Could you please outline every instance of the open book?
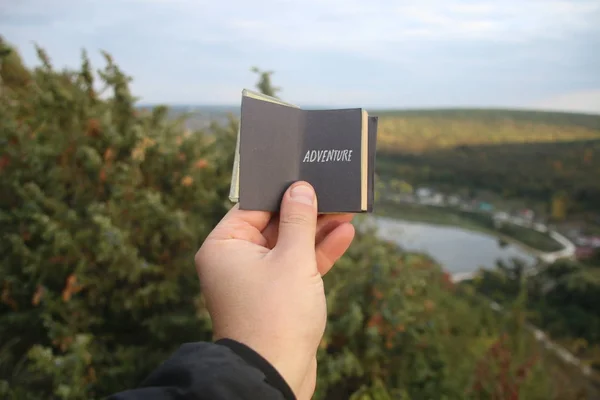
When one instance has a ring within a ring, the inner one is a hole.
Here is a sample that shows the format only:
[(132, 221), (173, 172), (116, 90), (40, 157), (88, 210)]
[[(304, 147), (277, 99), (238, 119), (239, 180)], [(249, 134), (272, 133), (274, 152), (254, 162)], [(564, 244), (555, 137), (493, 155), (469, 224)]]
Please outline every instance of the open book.
[(370, 115), (362, 108), (329, 110), (304, 110), (275, 98), (244, 89), (242, 93), (241, 120), (237, 140), (229, 200), (240, 203), (240, 209), (270, 211), (278, 211), (283, 194), (293, 182), (301, 180), (309, 182), (316, 190), (319, 213), (352, 213), (369, 212), (373, 211), (375, 154), (378, 118)]

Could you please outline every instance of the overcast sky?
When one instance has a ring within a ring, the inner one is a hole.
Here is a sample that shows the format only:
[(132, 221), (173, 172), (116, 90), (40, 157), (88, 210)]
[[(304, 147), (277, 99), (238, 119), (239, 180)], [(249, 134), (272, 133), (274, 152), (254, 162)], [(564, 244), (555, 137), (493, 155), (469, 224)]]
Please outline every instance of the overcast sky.
[(600, 113), (600, 0), (502, 0), (490, 1), (454, 0), (227, 0), (0, 0), (0, 33), (17, 46), (28, 64), (36, 63), (33, 41), (46, 49), (57, 66), (77, 66), (82, 48), (87, 49), (96, 66), (101, 66), (100, 49), (107, 50), (124, 70), (134, 78), (133, 91), (146, 103), (212, 104), (237, 104), (242, 88), (254, 86), (255, 78), (249, 70), (254, 65), (275, 71), (274, 84), (283, 87), (280, 97), (298, 104), (380, 107), (517, 107), (574, 110)]

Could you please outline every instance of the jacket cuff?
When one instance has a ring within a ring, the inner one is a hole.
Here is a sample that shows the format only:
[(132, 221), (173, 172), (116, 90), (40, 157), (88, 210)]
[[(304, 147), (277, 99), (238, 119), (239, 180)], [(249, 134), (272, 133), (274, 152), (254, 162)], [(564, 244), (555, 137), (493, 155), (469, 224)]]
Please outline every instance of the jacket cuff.
[(277, 370), (265, 359), (255, 351), (249, 347), (241, 343), (231, 339), (220, 339), (214, 343), (227, 347), (249, 364), (258, 369), (266, 376), (266, 382), (280, 391), (286, 400), (297, 400), (293, 392), (287, 383)]

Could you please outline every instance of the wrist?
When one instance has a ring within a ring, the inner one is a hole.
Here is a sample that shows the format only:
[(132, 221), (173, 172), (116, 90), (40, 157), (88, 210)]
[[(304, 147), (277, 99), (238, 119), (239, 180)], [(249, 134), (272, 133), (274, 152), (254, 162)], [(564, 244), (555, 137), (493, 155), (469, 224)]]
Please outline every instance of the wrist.
[(223, 345), (229, 348), (250, 364), (265, 374), (265, 378), (267, 382), (281, 391), (286, 399), (296, 399), (309, 368), (314, 355), (298, 353), (296, 349), (290, 348), (287, 352), (275, 351), (274, 347), (265, 347), (247, 342), (243, 340), (227, 338), (221, 338), (214, 343)]
[(273, 367), (277, 370), (290, 387), (294, 394), (298, 398), (307, 375), (314, 355), (306, 354), (298, 354), (291, 350), (290, 349), (289, 353), (283, 354), (279, 357), (272, 357), (273, 361), (269, 361)]

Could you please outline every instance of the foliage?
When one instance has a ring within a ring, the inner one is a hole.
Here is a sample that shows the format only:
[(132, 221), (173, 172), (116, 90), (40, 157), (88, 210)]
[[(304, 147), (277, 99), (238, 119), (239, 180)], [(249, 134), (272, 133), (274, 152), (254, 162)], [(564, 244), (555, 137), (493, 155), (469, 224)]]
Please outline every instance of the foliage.
[(2, 72), (0, 81), (0, 85), (4, 85), (13, 88), (13, 90), (19, 90), (27, 85), (31, 78), (29, 71), (24, 67), (19, 54), (15, 51), (0, 37), (0, 67)]
[(528, 272), (524, 265), (516, 261), (511, 264), (499, 263), (496, 270), (488, 271), (481, 271), (478, 278), (466, 284), (473, 287), (479, 292), (506, 306), (511, 306), (522, 293), (526, 293), (525, 307), (528, 312), (528, 319), (535, 325), (547, 332), (554, 339), (563, 343), (572, 351), (586, 360), (600, 372), (600, 313), (598, 306), (600, 299), (600, 260), (593, 259), (586, 263), (567, 260), (560, 260), (532, 274)]
[[(330, 321), (322, 346), (317, 398), (330, 399), (347, 399), (352, 392), (357, 399), (386, 398), (422, 399), (427, 398), (468, 398), (477, 363), (483, 357), (486, 350), (498, 337), (501, 327), (488, 308), (475, 308), (452, 294), (453, 286), (448, 276), (441, 273), (429, 258), (417, 254), (399, 253), (393, 245), (381, 244), (371, 235), (364, 235), (351, 249), (347, 257), (336, 265), (336, 273), (326, 277), (330, 315)], [(356, 265), (370, 265), (370, 268), (356, 269)], [(346, 277), (352, 273), (351, 281)]]
[(352, 399), (513, 399), (574, 398), (581, 387), (576, 384), (563, 388), (559, 385), (565, 378), (537, 347), (533, 338), (524, 332), (522, 321), (518, 314), (501, 316), (485, 305), (487, 301), (463, 291), (452, 283), (448, 274), (441, 272), (436, 264), (425, 255), (401, 252), (392, 244), (382, 243), (366, 228), (361, 227), (362, 233), (345, 258), (337, 264), (334, 272), (326, 277), (330, 313), (329, 322), (320, 353), (320, 367), (316, 399)]
[(269, 96), (273, 97), (277, 97), (276, 95), (281, 89), (272, 85), (271, 81), (271, 77), (274, 71), (265, 71), (261, 70), (257, 67), (252, 67), (251, 71), (259, 75), (259, 80), (256, 85), (257, 89), (262, 93)]
[[(424, 185), (434, 185), (450, 190), (468, 189), (473, 192), (488, 190), (505, 198), (522, 198), (546, 203), (549, 207), (554, 196), (560, 196), (563, 202), (568, 202), (569, 208), (563, 212), (593, 211), (598, 212), (600, 201), (600, 181), (596, 178), (600, 172), (600, 140), (580, 141), (569, 142), (482, 145), (476, 146), (461, 146), (438, 150), (427, 151), (421, 154), (406, 152), (388, 152), (382, 145), (382, 151), (378, 152), (378, 173), (386, 180), (400, 177), (415, 186)], [(489, 133), (484, 130), (472, 133), (484, 136)]]
[[(128, 87), (128, 79), (106, 54), (106, 67), (98, 73), (110, 94), (105, 102), (94, 89), (93, 72), (84, 53), (81, 71), (54, 72), (44, 51), (38, 49), (42, 65), (34, 70), (28, 87), (7, 85), (0, 101), (1, 147), (0, 187), (1, 265), (0, 339), (5, 354), (0, 378), (17, 391), (28, 387), (34, 399), (53, 393), (58, 398), (92, 397), (134, 386), (181, 342), (210, 339), (209, 319), (196, 316), (202, 312), (192, 256), (206, 234), (226, 210), (227, 183), (234, 141), (233, 126), (210, 142), (200, 133), (185, 135), (179, 124), (165, 119), (165, 108), (158, 107), (150, 114), (138, 114)], [(19, 374), (10, 367), (12, 363), (24, 366)]]
[[(129, 89), (129, 79), (105, 53), (106, 67), (94, 73), (84, 52), (80, 70), (55, 72), (46, 54), (38, 48), (41, 65), (29, 72), (15, 56), (2, 65), (3, 84), (0, 99), (0, 237), (0, 397), (10, 399), (92, 399), (135, 386), (181, 343), (211, 339), (211, 324), (201, 298), (192, 256), (208, 232), (225, 212), (237, 123), (234, 119), (224, 126), (214, 124), (205, 132), (186, 132), (181, 122), (169, 119), (165, 106), (139, 113)], [(529, 399), (572, 398), (555, 384), (559, 377), (548, 363), (529, 361), (541, 355), (529, 344), (530, 337), (522, 334), (518, 323), (499, 317), (479, 301), (456, 295), (447, 275), (426, 256), (404, 252), (377, 239), (373, 231), (363, 224), (352, 247), (326, 279), (330, 321), (319, 355), (320, 365), (317, 399), (432, 398), (457, 399), (495, 399), (502, 390), (514, 389), (518, 377), (518, 396)], [(21, 71), (22, 80), (6, 80), (5, 71)], [(501, 356), (489, 357), (487, 352), (501, 345)], [(507, 333), (509, 338), (494, 346)]]

